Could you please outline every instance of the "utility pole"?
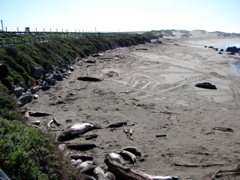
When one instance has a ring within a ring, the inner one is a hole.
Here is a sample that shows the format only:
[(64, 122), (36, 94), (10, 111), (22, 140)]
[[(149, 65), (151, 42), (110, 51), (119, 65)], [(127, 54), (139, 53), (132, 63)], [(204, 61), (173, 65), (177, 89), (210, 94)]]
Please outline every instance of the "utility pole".
[(2, 31), (4, 31), (3, 22), (3, 20), (1, 20)]

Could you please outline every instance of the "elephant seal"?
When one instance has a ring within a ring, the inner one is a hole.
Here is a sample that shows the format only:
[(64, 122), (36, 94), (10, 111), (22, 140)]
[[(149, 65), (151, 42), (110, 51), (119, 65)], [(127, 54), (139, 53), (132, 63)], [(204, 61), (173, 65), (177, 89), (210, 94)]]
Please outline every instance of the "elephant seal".
[(98, 166), (94, 169), (93, 173), (94, 175), (93, 176), (98, 180), (105, 180), (104, 174), (104, 170), (100, 167)]
[(132, 153), (137, 156), (140, 156), (141, 158), (141, 153), (139, 149), (137, 147), (131, 146), (126, 147), (122, 148), (122, 150), (128, 151)]
[(111, 160), (123, 165), (125, 165), (125, 162), (122, 156), (116, 153), (110, 153), (109, 156)]
[(74, 160), (81, 159), (82, 161), (93, 160), (93, 156), (86, 155), (80, 154), (71, 154), (70, 157), (72, 159), (76, 159)]
[(109, 171), (105, 173), (105, 180), (116, 180), (116, 178), (114, 174), (111, 172)]
[(81, 180), (97, 180), (95, 178), (85, 174), (80, 174), (79, 177)]
[(94, 125), (89, 123), (77, 123), (63, 131), (58, 138), (59, 141), (64, 141), (73, 139), (77, 137), (81, 134), (83, 134), (93, 129), (94, 127)]
[(91, 164), (83, 168), (80, 172), (80, 173), (90, 175), (88, 176), (93, 176), (93, 173), (94, 169), (98, 166), (96, 165), (91, 165)]
[(155, 180), (178, 180), (179, 178), (178, 177), (168, 176), (149, 176), (150, 179)]
[(77, 169), (80, 171), (90, 165), (95, 165), (95, 163), (91, 161), (86, 161), (84, 162), (83, 162), (77, 166)]
[(111, 124), (107, 127), (109, 128), (122, 127), (123, 125), (127, 125), (127, 122), (119, 122)]
[(76, 159), (78, 160), (72, 159), (71, 160), (71, 164), (75, 166), (77, 166), (83, 162), (81, 159)]
[(124, 159), (125, 160), (130, 160), (132, 164), (135, 164), (136, 162), (136, 156), (132, 153), (128, 151), (124, 150), (123, 150), (119, 153)]
[(98, 78), (85, 76), (83, 77), (78, 77), (77, 79), (81, 81), (85, 81), (96, 82), (102, 81), (103, 80)]

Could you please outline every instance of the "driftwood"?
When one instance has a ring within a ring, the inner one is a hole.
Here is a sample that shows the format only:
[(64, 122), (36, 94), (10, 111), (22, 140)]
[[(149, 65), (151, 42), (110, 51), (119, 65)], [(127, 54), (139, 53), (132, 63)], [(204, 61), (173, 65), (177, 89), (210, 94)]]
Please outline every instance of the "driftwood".
[(56, 118), (53, 118), (53, 123), (57, 125), (58, 126), (60, 126), (61, 125)]
[(136, 48), (136, 50), (149, 50), (146, 48)]
[(26, 119), (29, 119), (29, 112), (27, 110), (24, 115), (25, 120)]
[(124, 131), (126, 134), (128, 139), (129, 138), (131, 140), (133, 140), (132, 136), (131, 138), (133, 131), (133, 129), (128, 129), (130, 130), (126, 129), (126, 127), (127, 126), (123, 125)]
[(108, 170), (114, 174), (117, 178), (117, 179), (132, 180), (151, 180), (151, 179), (144, 175), (132, 170), (131, 168), (127, 167), (113, 161), (112, 161), (108, 158), (106, 158), (104, 162), (108, 166)]
[[(47, 124), (47, 126), (49, 130), (53, 130), (51, 124), (53, 124), (53, 123), (57, 125), (58, 126), (62, 125), (54, 118), (50, 120)], [(59, 130), (54, 130), (57, 131), (61, 131)]]
[(166, 137), (168, 135), (164, 134), (158, 134), (156, 135), (157, 139), (159, 137)]
[(218, 166), (223, 166), (226, 164), (184, 164), (174, 163), (175, 166), (179, 166), (190, 167), (203, 167)]
[(89, 140), (97, 138), (99, 136), (97, 134), (93, 134), (91, 135), (87, 135), (85, 136), (85, 140)]
[(225, 132), (233, 132), (233, 129), (224, 127), (215, 127), (211, 129)]
[(51, 119), (47, 124), (48, 129), (51, 130), (52, 129), (51, 126), (52, 122), (53, 124), (53, 119)]
[[(225, 175), (240, 175), (240, 165), (237, 166), (237, 167), (231, 170), (220, 170), (215, 173), (212, 177), (211, 180), (213, 180), (218, 177)], [(219, 174), (222, 173), (221, 175)], [(223, 174), (224, 173), (226, 174)]]

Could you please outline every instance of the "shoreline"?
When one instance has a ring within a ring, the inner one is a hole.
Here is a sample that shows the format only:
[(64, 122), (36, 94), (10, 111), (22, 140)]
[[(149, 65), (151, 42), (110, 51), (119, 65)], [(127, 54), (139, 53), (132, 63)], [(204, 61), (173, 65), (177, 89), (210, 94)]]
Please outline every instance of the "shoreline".
[[(104, 158), (106, 154), (118, 151), (122, 148), (129, 145), (138, 147), (142, 151), (143, 157), (142, 161), (138, 159), (136, 165), (127, 165), (133, 169), (154, 175), (166, 175), (178, 176), (182, 179), (207, 179), (220, 169), (233, 169), (239, 161), (238, 141), (240, 133), (236, 130), (240, 127), (238, 122), (240, 102), (238, 101), (240, 94), (239, 72), (232, 64), (234, 58), (220, 55), (215, 51), (204, 47), (204, 45), (211, 46), (213, 42), (218, 43), (222, 40), (204, 39), (197, 41), (193, 39), (174, 39), (170, 41), (166, 41), (161, 44), (147, 44), (121, 48), (117, 51), (109, 51), (104, 53), (103, 57), (91, 57), (87, 58), (96, 60), (96, 64), (90, 64), (80, 61), (74, 65), (74, 72), (66, 79), (47, 91), (39, 91), (39, 99), (32, 102), (22, 107), (28, 111), (39, 111), (49, 113), (59, 121), (64, 129), (71, 125), (81, 122), (97, 123), (104, 128), (85, 134), (98, 134), (98, 138), (88, 141), (80, 137), (68, 142), (82, 142), (95, 143), (98, 148), (79, 153), (91, 154), (101, 167), (105, 167)], [(111, 130), (106, 128), (110, 123), (126, 121), (133, 130), (132, 140), (126, 137), (122, 127)], [(86, 75), (103, 79), (103, 81), (95, 83), (77, 81), (78, 77)], [(217, 86), (217, 90), (208, 90), (195, 87), (196, 83), (206, 82), (210, 82)], [(40, 120), (40, 127), (46, 130), (46, 125), (52, 117), (42, 117), (36, 118), (30, 117), (29, 121)], [(214, 164), (224, 164), (220, 166), (212, 166), (205, 168), (199, 167), (193, 168), (175, 165), (177, 164), (203, 165)], [(226, 132), (214, 129), (218, 127), (232, 128), (234, 132)], [(116, 76), (111, 77), (106, 75), (109, 71), (116, 72)], [(62, 100), (65, 104), (53, 105), (48, 104)], [(61, 131), (51, 131), (57, 138)], [(73, 150), (66, 150), (65, 152), (78, 153)], [(165, 135), (163, 138), (157, 135)], [(104, 57), (111, 57), (105, 60)], [(179, 45), (174, 45), (175, 41)], [(228, 40), (224, 38), (222, 41)]]

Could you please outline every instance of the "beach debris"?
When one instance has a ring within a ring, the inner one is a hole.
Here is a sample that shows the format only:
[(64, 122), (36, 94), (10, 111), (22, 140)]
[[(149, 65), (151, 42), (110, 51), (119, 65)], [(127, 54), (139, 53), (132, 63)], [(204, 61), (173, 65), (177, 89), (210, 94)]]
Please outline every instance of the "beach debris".
[(149, 50), (146, 48), (136, 48), (136, 50)]
[(213, 128), (212, 129), (212, 130), (216, 130), (226, 132), (233, 132), (233, 129), (232, 128), (220, 127), (215, 127)]
[(51, 114), (43, 112), (29, 112), (29, 115), (35, 117), (40, 117), (47, 116), (51, 115)]
[(91, 135), (87, 135), (85, 136), (85, 140), (89, 140), (97, 138), (99, 136), (97, 134), (93, 134)]
[(211, 180), (215, 180), (216, 178), (226, 175), (239, 175), (240, 173), (240, 163), (236, 168), (229, 170), (220, 170), (215, 173), (212, 177)]
[(77, 79), (81, 81), (85, 81), (94, 82), (98, 82), (103, 80), (98, 78), (85, 76), (83, 77), (78, 77)]
[(73, 139), (79, 136), (80, 135), (85, 133), (93, 129), (94, 127), (94, 125), (89, 123), (77, 123), (72, 126), (71, 126), (63, 131), (58, 138), (59, 141), (64, 141)]
[(53, 102), (48, 105), (53, 105), (66, 104), (65, 101), (61, 100), (55, 102)]
[(174, 163), (175, 166), (179, 166), (190, 167), (204, 167), (219, 166), (223, 166), (226, 164), (186, 164)]
[[(47, 124), (47, 126), (49, 130), (54, 130), (51, 128), (54, 128), (50, 125), (55, 124), (56, 126), (60, 126), (61, 125), (56, 118), (54, 118), (50, 120)], [(59, 129), (59, 131), (60, 131), (60, 130)]]
[(119, 74), (118, 73), (113, 71), (110, 71), (105, 74), (103, 75), (109, 77), (119, 76)]
[(123, 125), (127, 125), (127, 122), (119, 122), (111, 124), (107, 127), (109, 128), (122, 127)]
[(122, 152), (123, 150), (128, 151), (132, 153), (137, 156), (140, 156), (141, 158), (141, 151), (136, 147), (132, 146), (129, 146), (122, 148)]
[(164, 134), (158, 134), (156, 135), (157, 139), (159, 137), (166, 137), (168, 135)]
[(133, 132), (133, 129), (127, 129), (125, 125), (123, 125), (124, 131), (129, 139), (132, 140), (134, 139), (131, 137)]
[(199, 83), (195, 85), (196, 87), (208, 89), (217, 89), (215, 85), (212, 85), (212, 84), (208, 82), (203, 82), (205, 83)]
[(60, 124), (62, 123), (58, 123), (60, 122), (55, 118), (53, 118), (53, 123), (57, 125), (58, 126), (62, 125)]
[(93, 156), (86, 155), (82, 154), (71, 154), (70, 157), (72, 159), (76, 159), (74, 160), (81, 159), (83, 161), (88, 161), (89, 159), (89, 161), (93, 160)]
[(27, 110), (24, 114), (24, 118), (27, 119), (29, 119), (29, 112)]
[(96, 147), (98, 147), (94, 144), (92, 144), (88, 143), (90, 144), (86, 143), (68, 143), (70, 144), (66, 144), (67, 148), (75, 150), (84, 150), (82, 151), (92, 149)]

